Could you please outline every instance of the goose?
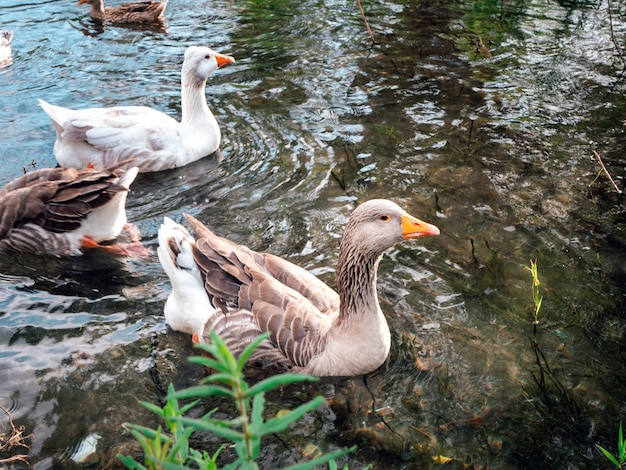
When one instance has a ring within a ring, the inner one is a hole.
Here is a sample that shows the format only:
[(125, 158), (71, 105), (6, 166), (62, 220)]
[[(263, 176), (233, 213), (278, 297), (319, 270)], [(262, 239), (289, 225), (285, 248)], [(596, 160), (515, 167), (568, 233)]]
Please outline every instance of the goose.
[(79, 0), (77, 5), (89, 4), (91, 7), (90, 16), (94, 19), (100, 21), (108, 21), (114, 23), (157, 23), (163, 21), (163, 14), (167, 5), (167, 0), (160, 2), (150, 0), (138, 2), (125, 3), (115, 7), (104, 7), (104, 0)]
[(13, 31), (9, 30), (0, 30), (0, 65), (10, 64), (12, 60), (11, 55), (11, 43), (13, 36)]
[(51, 120), (58, 136), (54, 146), (54, 154), (60, 166), (81, 168), (91, 165), (98, 170), (130, 158), (137, 158), (135, 164), (141, 172), (159, 171), (182, 166), (214, 153), (220, 145), (221, 135), (219, 126), (206, 101), (205, 88), (207, 77), (220, 67), (234, 63), (233, 57), (220, 54), (206, 47), (191, 46), (186, 50), (182, 67), (181, 86), (182, 118), (180, 122), (165, 114), (148, 107), (140, 106), (123, 106), (74, 110), (52, 105), (40, 99), (39, 103)]
[(209, 342), (211, 330), (223, 338), (237, 356), (247, 344), (262, 333), (268, 332), (270, 336), (255, 352), (250, 359), (260, 365), (318, 376), (351, 376), (371, 373), (384, 363), (390, 351), (391, 336), (388, 324), (378, 302), (376, 287), (378, 265), (385, 251), (403, 240), (439, 234), (439, 229), (410, 215), (395, 203), (384, 199), (374, 199), (359, 205), (349, 217), (340, 246), (336, 275), (337, 293), (306, 270), (272, 254), (256, 252), (215, 234), (194, 217), (184, 214), (196, 236), (195, 240), (183, 226), (166, 217), (159, 230), (159, 246), (157, 250), (162, 265), (172, 284), (172, 291), (165, 305), (166, 320), (172, 328), (192, 334), (195, 342)]
[(125, 245), (100, 245), (101, 242), (116, 238), (127, 223), (125, 204), (129, 188), (138, 173), (137, 166), (126, 170), (120, 168), (130, 162), (103, 170), (64, 168), (48, 168), (31, 171), (13, 180), (0, 189), (0, 252), (47, 254), (60, 256), (81, 254), (85, 248), (97, 248), (116, 255), (144, 256), (148, 252), (139, 242)]

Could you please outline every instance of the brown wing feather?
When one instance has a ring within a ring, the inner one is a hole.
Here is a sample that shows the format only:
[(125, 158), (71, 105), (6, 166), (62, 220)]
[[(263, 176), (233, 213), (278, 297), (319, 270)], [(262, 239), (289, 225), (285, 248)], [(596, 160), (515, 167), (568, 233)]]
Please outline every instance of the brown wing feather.
[(252, 313), (253, 325), (251, 329), (257, 332), (270, 332), (270, 343), (281, 352), (292, 366), (304, 366), (314, 356), (323, 350), (326, 340), (326, 334), (338, 315), (339, 299), (337, 294), (313, 275), (295, 265), (273, 255), (258, 253), (216, 235), (193, 217), (186, 215), (187, 219), (198, 237), (194, 251), (194, 257), (203, 275), (206, 289), (214, 306), (222, 311), (227, 318), (231, 312), (248, 311)]
[(167, 3), (168, 2), (147, 1), (133, 2), (113, 7), (105, 7), (105, 14), (108, 20), (112, 21), (133, 22), (141, 22), (161, 20)]
[(53, 232), (60, 233), (75, 230), (91, 211), (109, 202), (113, 196), (121, 191), (128, 191), (125, 187), (115, 182), (122, 172), (121, 167), (129, 162), (124, 163), (108, 170), (97, 171), (89, 169), (80, 170), (59, 168), (36, 170), (26, 174), (12, 181), (0, 189), (0, 239), (9, 235), (12, 229), (31, 222)]

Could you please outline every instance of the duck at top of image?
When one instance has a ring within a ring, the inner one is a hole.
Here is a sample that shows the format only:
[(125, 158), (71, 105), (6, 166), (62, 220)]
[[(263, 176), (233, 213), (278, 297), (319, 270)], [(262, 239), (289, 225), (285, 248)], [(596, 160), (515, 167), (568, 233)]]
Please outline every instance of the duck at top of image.
[(119, 24), (129, 23), (133, 24), (146, 23), (160, 23), (164, 22), (163, 15), (167, 5), (167, 0), (159, 1), (145, 0), (147, 1), (125, 3), (118, 6), (108, 7), (104, 7), (104, 0), (79, 0), (78, 5), (86, 4), (91, 6), (90, 15), (94, 20)]

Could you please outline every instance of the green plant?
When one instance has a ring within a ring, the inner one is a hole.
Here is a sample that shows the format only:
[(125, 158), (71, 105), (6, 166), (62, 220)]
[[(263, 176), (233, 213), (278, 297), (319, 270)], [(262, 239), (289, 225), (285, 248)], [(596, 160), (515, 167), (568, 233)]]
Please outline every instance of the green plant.
[[(209, 356), (191, 356), (190, 361), (213, 370), (213, 374), (203, 380), (201, 385), (177, 391), (170, 385), (163, 409), (145, 402), (141, 404), (162, 417), (169, 432), (165, 434), (160, 426), (155, 430), (132, 424), (124, 424), (141, 445), (145, 455), (143, 465), (128, 456), (118, 456), (128, 469), (163, 469), (167, 470), (184, 469), (193, 464), (201, 469), (213, 470), (217, 468), (216, 460), (223, 446), (218, 449), (212, 457), (206, 452), (202, 453), (189, 447), (189, 438), (195, 430), (208, 431), (233, 443), (238, 458), (223, 469), (258, 469), (256, 461), (260, 454), (262, 436), (283, 431), (306, 413), (322, 405), (323, 397), (318, 397), (280, 416), (264, 419), (265, 393), (278, 387), (294, 383), (318, 380), (306, 375), (289, 373), (272, 376), (252, 386), (244, 380), (243, 369), (247, 360), (261, 342), (268, 338), (267, 334), (259, 336), (244, 349), (239, 358), (235, 358), (222, 339), (211, 331), (211, 342), (199, 345)], [(239, 415), (231, 420), (220, 420), (212, 418), (213, 410), (198, 419), (187, 418), (183, 415), (197, 405), (200, 399), (211, 396), (232, 399)], [(335, 460), (353, 449), (335, 451), (289, 468), (293, 470), (308, 469), (328, 462), (330, 469), (336, 469)], [(178, 401), (186, 399), (194, 400), (181, 408)]]
[(622, 422), (620, 421), (618, 433), (618, 449), (617, 456), (615, 456), (610, 452), (601, 446), (596, 443), (596, 447), (601, 451), (603, 455), (615, 465), (617, 469), (622, 469), (626, 462), (626, 442), (623, 437)]
[(541, 306), (543, 298), (540, 294), (540, 282), (538, 276), (537, 260), (530, 260), (530, 267), (525, 268), (531, 272), (532, 280), (532, 289), (534, 305), (534, 323), (535, 325), (539, 323), (539, 313)]
[[(178, 401), (174, 396), (174, 386), (169, 384), (165, 407), (161, 408), (148, 402), (141, 402), (142, 405), (157, 414), (164, 420), (168, 433), (164, 433), (161, 425), (155, 430), (134, 424), (125, 423), (124, 427), (129, 430), (141, 446), (145, 456), (145, 465), (140, 464), (131, 457), (118, 455), (118, 457), (127, 468), (135, 470), (170, 468), (170, 464), (179, 466), (194, 462), (202, 469), (213, 470), (217, 468), (215, 462), (222, 448), (218, 449), (212, 458), (208, 453), (189, 448), (189, 438), (195, 429), (180, 424), (177, 419), (196, 405), (200, 400), (196, 400), (181, 408)], [(209, 419), (214, 410), (204, 415), (204, 419)]]

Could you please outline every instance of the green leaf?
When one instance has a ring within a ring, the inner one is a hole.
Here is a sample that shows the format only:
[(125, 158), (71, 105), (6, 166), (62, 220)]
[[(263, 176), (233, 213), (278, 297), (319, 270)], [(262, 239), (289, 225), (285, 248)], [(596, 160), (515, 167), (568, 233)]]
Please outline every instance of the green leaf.
[(303, 374), (289, 373), (285, 373), (274, 376), (265, 379), (251, 387), (249, 389), (246, 395), (247, 397), (251, 397), (261, 392), (265, 392), (278, 387), (294, 383), (319, 381), (319, 378)]
[(220, 470), (240, 470), (242, 462), (240, 459), (239, 459), (234, 462), (223, 466), (222, 466)]
[(237, 383), (236, 376), (233, 376), (233, 373), (229, 372), (219, 373), (213, 374), (203, 379), (203, 383), (209, 383), (216, 382), (220, 383), (225, 384), (233, 388)]
[(263, 434), (268, 434), (282, 431), (295, 421), (301, 418), (304, 414), (317, 408), (324, 402), (324, 397), (319, 396), (280, 417), (273, 418), (267, 421), (263, 427)]
[(117, 457), (128, 469), (133, 470), (147, 470), (147, 468), (134, 460), (133, 458), (128, 456), (124, 456), (120, 454), (117, 454)]
[(159, 465), (158, 466), (157, 468), (162, 468), (165, 470), (189, 470), (189, 467), (183, 464), (184, 465), (182, 465), (175, 463), (164, 461), (157, 459), (153, 459), (152, 462)]
[(211, 385), (199, 385), (180, 390), (174, 393), (170, 398), (178, 400), (182, 399), (201, 398), (211, 396), (216, 396), (234, 398), (233, 393), (229, 390), (219, 386)]
[(205, 430), (213, 433), (220, 437), (236, 442), (240, 441), (244, 438), (242, 433), (221, 425), (215, 424), (216, 422), (199, 420), (187, 418), (179, 418), (179, 421), (183, 424), (192, 427), (197, 430)]
[[(196, 406), (200, 401), (201, 400), (194, 400), (194, 401), (180, 408), (178, 415), (181, 416), (183, 415), (192, 408)], [(176, 399), (174, 398), (173, 398), (174, 400)]]
[(128, 428), (131, 432), (136, 433), (141, 433), (139, 434), (145, 436), (150, 439), (154, 439), (160, 436), (161, 438), (165, 437), (159, 432), (149, 428), (134, 424), (130, 423), (123, 423), (123, 427)]
[(252, 407), (250, 423), (250, 428), (252, 432), (260, 433), (263, 428), (264, 424), (263, 412), (264, 410), (265, 400), (264, 393), (260, 393), (254, 397)]
[(219, 337), (215, 331), (210, 331), (210, 335), (211, 341), (217, 349), (216, 354), (214, 354), (215, 358), (223, 364), (229, 368), (227, 369), (234, 372), (236, 370), (237, 364), (233, 354), (228, 348), (225, 341)]
[(257, 460), (260, 454), (261, 444), (261, 440), (259, 435), (253, 435), (248, 438), (250, 449), (250, 458), (253, 460)]
[(617, 467), (620, 468), (620, 465), (616, 458), (608, 451), (601, 446), (597, 444), (596, 445), (596, 446), (605, 456), (608, 459)]
[(192, 429), (185, 429), (185, 431), (180, 437), (180, 439), (175, 441), (167, 456), (168, 457), (168, 461), (172, 461), (185, 464), (189, 451), (189, 438), (194, 430)]
[(240, 470), (258, 470), (258, 466), (256, 462), (252, 461), (248, 462), (242, 462), (240, 466), (236, 467)]
[(164, 415), (163, 409), (151, 403), (143, 401), (140, 401), (140, 404), (149, 410), (152, 411), (160, 416)]
[(200, 356), (190, 356), (188, 359), (189, 362), (200, 365), (208, 369), (212, 369), (221, 372), (226, 373), (230, 373), (230, 368), (222, 363), (206, 357)]
[(250, 356), (257, 348), (262, 342), (269, 338), (269, 333), (264, 333), (256, 338), (250, 343), (246, 347), (240, 355), (237, 364), (237, 372), (241, 372), (245, 364)]

